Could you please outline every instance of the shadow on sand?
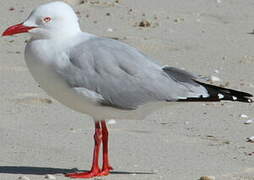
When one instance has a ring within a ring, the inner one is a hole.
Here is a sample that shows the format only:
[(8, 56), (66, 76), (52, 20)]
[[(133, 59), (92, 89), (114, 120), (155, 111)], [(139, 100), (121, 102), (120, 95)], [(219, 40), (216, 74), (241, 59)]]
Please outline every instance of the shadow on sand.
[[(0, 166), (0, 173), (17, 174), (26, 174), (37, 175), (56, 174), (63, 174), (75, 172), (80, 171), (88, 171), (86, 170), (78, 170), (77, 168), (69, 169), (60, 168), (42, 167), (23, 166)], [(132, 171), (134, 172), (126, 171), (111, 171), (111, 174), (156, 174), (153, 172), (140, 172)]]

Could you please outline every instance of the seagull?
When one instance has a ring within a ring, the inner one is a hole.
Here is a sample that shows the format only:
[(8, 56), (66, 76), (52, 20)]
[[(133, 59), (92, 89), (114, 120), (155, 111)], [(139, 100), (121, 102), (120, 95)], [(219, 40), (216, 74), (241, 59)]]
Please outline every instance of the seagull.
[[(3, 32), (2, 36), (8, 36), (20, 33), (28, 33), (32, 36), (25, 48), (25, 61), (33, 77), (48, 94), (61, 103), (76, 111), (87, 114), (93, 117), (95, 126), (93, 159), (91, 170), (87, 172), (77, 172), (65, 174), (65, 176), (72, 178), (89, 178), (108, 175), (113, 168), (109, 163), (108, 146), (108, 130), (106, 124), (106, 120), (111, 119), (140, 119), (145, 117), (150, 113), (163, 106), (173, 102), (206, 101), (219, 101), (224, 100), (245, 102), (249, 103), (253, 102), (251, 94), (239, 91), (215, 86), (210, 84), (204, 83), (200, 77), (180, 69), (173, 67), (159, 65), (155, 60), (145, 55), (135, 48), (123, 42), (107, 38), (99, 37), (95, 35), (81, 31), (77, 16), (71, 7), (67, 3), (57, 1), (41, 5), (33, 10), (26, 20), (20, 24), (14, 25), (8, 28)], [(101, 169), (99, 166), (99, 154), (101, 144), (102, 148), (103, 163)]]

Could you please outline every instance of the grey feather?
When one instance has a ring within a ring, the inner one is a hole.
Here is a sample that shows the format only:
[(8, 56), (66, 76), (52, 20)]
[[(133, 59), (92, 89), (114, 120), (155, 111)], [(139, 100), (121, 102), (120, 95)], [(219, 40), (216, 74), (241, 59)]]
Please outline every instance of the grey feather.
[(188, 83), (191, 84), (195, 86), (199, 86), (199, 84), (194, 81), (192, 81), (198, 79), (198, 77), (193, 74), (190, 73), (180, 69), (174, 67), (170, 67), (166, 66), (162, 68), (172, 79), (178, 82)]
[(75, 88), (85, 88), (100, 95), (104, 99), (100, 103), (124, 109), (135, 109), (140, 105), (150, 102), (159, 101), (176, 101), (179, 97), (198, 96), (203, 95), (207, 93), (205, 89), (198, 85), (194, 84), (191, 80), (193, 76), (189, 74), (173, 68), (162, 68), (157, 64), (136, 49), (119, 41), (103, 38), (94, 37), (77, 45), (69, 50), (69, 65), (59, 71), (59, 74), (66, 80), (70, 87)]

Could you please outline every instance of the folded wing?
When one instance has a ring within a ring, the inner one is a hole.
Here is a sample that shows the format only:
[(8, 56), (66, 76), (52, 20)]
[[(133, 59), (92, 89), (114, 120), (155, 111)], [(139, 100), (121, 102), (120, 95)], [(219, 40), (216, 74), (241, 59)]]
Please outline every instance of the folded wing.
[(59, 73), (67, 82), (71, 87), (89, 92), (84, 94), (96, 94), (99, 103), (125, 109), (135, 109), (140, 105), (150, 102), (157, 101), (176, 101), (179, 99), (185, 99), (189, 97), (204, 97), (208, 96), (207, 91), (203, 86), (193, 81), (195, 77), (187, 72), (176, 69), (171, 69), (168, 67), (161, 67), (136, 49), (119, 41), (103, 38), (94, 37), (75, 46), (69, 50), (69, 65), (62, 69)]

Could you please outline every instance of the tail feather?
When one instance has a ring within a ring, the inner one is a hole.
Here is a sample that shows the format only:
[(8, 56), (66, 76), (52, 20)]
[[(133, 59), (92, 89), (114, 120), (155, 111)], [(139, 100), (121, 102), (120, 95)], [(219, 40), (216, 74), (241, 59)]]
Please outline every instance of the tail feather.
[(208, 92), (209, 96), (207, 97), (192, 97), (185, 99), (180, 99), (177, 101), (219, 101), (223, 100), (236, 101), (244, 102), (248, 103), (252, 103), (254, 101), (250, 98), (254, 96), (253, 95), (248, 93), (231, 89), (224, 88), (208, 84), (197, 81), (196, 82), (204, 87), (205, 87)]

